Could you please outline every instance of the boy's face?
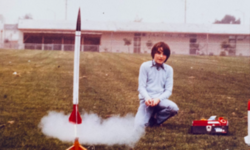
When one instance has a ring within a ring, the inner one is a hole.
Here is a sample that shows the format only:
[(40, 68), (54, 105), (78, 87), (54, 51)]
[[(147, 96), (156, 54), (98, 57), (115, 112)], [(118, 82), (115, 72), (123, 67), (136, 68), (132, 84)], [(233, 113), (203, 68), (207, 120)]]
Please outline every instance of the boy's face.
[(156, 63), (161, 65), (162, 64), (163, 64), (167, 57), (165, 54), (164, 56), (163, 49), (164, 48), (160, 47), (158, 48), (158, 52), (156, 52), (154, 56), (154, 60)]

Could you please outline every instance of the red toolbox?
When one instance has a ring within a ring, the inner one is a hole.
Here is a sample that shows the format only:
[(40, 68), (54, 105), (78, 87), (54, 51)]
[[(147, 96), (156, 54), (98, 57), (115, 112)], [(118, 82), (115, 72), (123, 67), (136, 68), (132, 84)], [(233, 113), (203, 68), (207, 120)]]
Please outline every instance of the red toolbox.
[(219, 117), (217, 121), (216, 118), (215, 120), (216, 116), (211, 116), (208, 120), (204, 119), (198, 120), (194, 120), (192, 123), (191, 129), (191, 133), (196, 134), (228, 134), (228, 120), (224, 119), (223, 117)]

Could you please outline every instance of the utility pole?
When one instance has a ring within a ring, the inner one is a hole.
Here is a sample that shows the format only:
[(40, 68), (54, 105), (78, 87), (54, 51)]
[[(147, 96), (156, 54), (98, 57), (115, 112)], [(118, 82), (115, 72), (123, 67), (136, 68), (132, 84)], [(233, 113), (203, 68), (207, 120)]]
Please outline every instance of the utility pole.
[(67, 0), (65, 0), (66, 4), (65, 2), (65, 20), (67, 20)]
[(184, 14), (185, 12), (184, 17), (184, 22), (186, 25), (186, 0), (185, 1), (185, 10)]

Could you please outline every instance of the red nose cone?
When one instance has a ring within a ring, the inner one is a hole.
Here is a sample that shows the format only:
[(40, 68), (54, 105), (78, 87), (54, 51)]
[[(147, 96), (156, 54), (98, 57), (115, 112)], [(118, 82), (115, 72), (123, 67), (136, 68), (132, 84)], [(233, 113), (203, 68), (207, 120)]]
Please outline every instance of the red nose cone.
[(250, 109), (250, 100), (249, 98), (248, 105), (248, 112)]
[(78, 105), (74, 104), (73, 106), (73, 110), (69, 118), (69, 122), (76, 124), (81, 124), (82, 123), (82, 119), (78, 110)]

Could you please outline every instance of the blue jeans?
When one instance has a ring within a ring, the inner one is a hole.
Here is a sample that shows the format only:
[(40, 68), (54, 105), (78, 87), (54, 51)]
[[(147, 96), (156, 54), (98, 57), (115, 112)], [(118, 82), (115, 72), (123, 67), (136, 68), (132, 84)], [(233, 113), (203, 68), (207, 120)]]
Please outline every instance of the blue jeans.
[(167, 99), (163, 100), (161, 100), (159, 104), (153, 107), (149, 106), (146, 106), (144, 98), (140, 100), (140, 105), (138, 109), (137, 113), (135, 117), (135, 126), (146, 126), (151, 123), (150, 122), (151, 118), (155, 119), (156, 123), (156, 124), (160, 125), (161, 124), (168, 119), (173, 116), (177, 114), (179, 109), (177, 105), (172, 101)]

